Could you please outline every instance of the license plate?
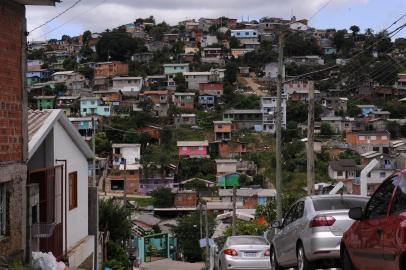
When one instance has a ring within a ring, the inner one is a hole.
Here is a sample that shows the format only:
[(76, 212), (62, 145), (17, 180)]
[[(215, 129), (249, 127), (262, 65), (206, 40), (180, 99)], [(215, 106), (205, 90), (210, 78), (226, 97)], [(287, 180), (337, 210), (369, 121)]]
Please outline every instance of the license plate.
[(244, 255), (246, 257), (256, 257), (257, 255), (257, 253), (255, 252), (245, 252)]

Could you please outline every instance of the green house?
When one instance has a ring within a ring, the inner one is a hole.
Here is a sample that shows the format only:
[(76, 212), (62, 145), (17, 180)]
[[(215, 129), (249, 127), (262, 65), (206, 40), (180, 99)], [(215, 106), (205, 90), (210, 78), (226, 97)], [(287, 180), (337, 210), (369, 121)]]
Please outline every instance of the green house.
[(37, 109), (52, 109), (56, 106), (55, 105), (56, 96), (37, 96), (33, 98), (37, 101)]
[(219, 176), (218, 179), (218, 183), (219, 187), (230, 188), (235, 187), (233, 186), (238, 187), (240, 186), (239, 181), (240, 174), (238, 173), (231, 173), (233, 174), (228, 174), (223, 176)]

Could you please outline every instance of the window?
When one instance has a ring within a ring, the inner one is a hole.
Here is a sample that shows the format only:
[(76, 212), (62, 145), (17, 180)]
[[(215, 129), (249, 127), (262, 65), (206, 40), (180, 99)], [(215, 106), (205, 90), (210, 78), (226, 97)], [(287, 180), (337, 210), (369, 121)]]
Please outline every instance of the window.
[(373, 151), (378, 152), (379, 152), (380, 148), (379, 150), (379, 147), (373, 147)]
[(361, 140), (365, 140), (365, 136), (358, 136), (358, 138), (361, 142)]
[(381, 136), (381, 140), (388, 140), (388, 138), (385, 134), (384, 136)]
[(337, 171), (337, 176), (343, 176), (343, 171)]
[(91, 104), (94, 105), (95, 103), (95, 101), (91, 101)]
[(104, 112), (109, 112), (111, 110), (108, 108), (104, 108)]
[(386, 173), (384, 172), (380, 172), (380, 178), (385, 178), (386, 177)]
[(199, 146), (198, 149), (200, 151), (201, 151), (205, 148), (203, 146)]
[(7, 231), (7, 218), (8, 202), (7, 198), (6, 185), (4, 184), (0, 184), (0, 237), (6, 235)]
[(400, 182), (395, 194), (394, 199), (392, 205), (391, 214), (395, 214), (399, 213), (404, 212), (406, 211), (406, 175), (402, 174)]
[(77, 172), (71, 172), (73, 173), (69, 173), (69, 210), (73, 210), (73, 209), (77, 208), (78, 204), (77, 199), (78, 201), (77, 190)]
[(323, 211), (338, 210), (342, 210), (349, 209), (355, 207), (360, 207), (364, 208), (368, 201), (368, 199), (360, 197), (361, 198), (350, 198), (342, 197), (344, 198), (338, 197), (337, 198), (331, 197), (321, 197), (317, 198), (313, 198), (313, 204), (315, 211)]
[(370, 219), (377, 218), (383, 216), (387, 214), (388, 207), (394, 190), (396, 186), (397, 179), (397, 175), (382, 184), (375, 193), (370, 200), (366, 208), (365, 213), (365, 217)]
[(378, 138), (375, 136), (370, 136), (371, 141), (372, 140), (376, 140)]

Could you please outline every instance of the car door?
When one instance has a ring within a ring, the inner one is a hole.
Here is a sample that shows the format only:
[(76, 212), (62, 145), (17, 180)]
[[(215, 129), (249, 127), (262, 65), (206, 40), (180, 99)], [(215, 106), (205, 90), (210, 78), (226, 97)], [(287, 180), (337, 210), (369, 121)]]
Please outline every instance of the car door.
[(297, 252), (296, 248), (297, 248), (296, 244), (298, 239), (300, 238), (300, 234), (303, 229), (302, 219), (304, 212), (304, 201), (300, 201), (295, 205), (294, 212), (295, 212), (293, 220), (291, 224), (291, 227), (290, 232), (287, 236), (287, 239), (289, 244), (287, 252), (287, 256), (289, 260), (287, 263), (296, 265), (297, 263)]
[(406, 222), (406, 217), (404, 214), (406, 211), (406, 174), (401, 174), (399, 177), (399, 183), (394, 194), (390, 209), (389, 215), (382, 225), (383, 233), (383, 237), (382, 241), (383, 245), (383, 268), (386, 270), (398, 270), (400, 263), (400, 258), (401, 246), (404, 240), (402, 238), (402, 231), (401, 224)]
[(394, 176), (383, 183), (374, 194), (371, 198), (366, 207), (364, 217), (357, 225), (357, 230), (354, 230), (354, 238), (358, 241), (351, 241), (349, 250), (352, 254), (353, 262), (356, 267), (367, 270), (378, 270), (382, 269), (382, 256), (383, 252), (382, 235), (383, 231), (382, 227), (387, 216), (389, 207), (393, 193), (396, 187), (397, 181), (397, 176)]
[(278, 262), (282, 265), (286, 265), (286, 264), (289, 260), (288, 256), (289, 244), (288, 236), (290, 233), (292, 227), (291, 224), (294, 220), (295, 214), (295, 209), (296, 205), (293, 205), (288, 212), (284, 218), (281, 230), (277, 235), (274, 240), (275, 246), (275, 251), (277, 255), (277, 258)]

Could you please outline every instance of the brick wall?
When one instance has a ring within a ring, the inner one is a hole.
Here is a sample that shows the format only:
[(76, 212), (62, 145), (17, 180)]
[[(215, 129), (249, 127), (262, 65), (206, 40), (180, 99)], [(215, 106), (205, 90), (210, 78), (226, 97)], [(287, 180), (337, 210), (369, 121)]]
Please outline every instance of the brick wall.
[(23, 74), (22, 60), (23, 42), (23, 33), (25, 30), (25, 10), (24, 6), (19, 5), (12, 1), (3, 1), (0, 5), (0, 64), (0, 92), (0, 161), (21, 161), (24, 159), (23, 134), (22, 126), (23, 114)]

